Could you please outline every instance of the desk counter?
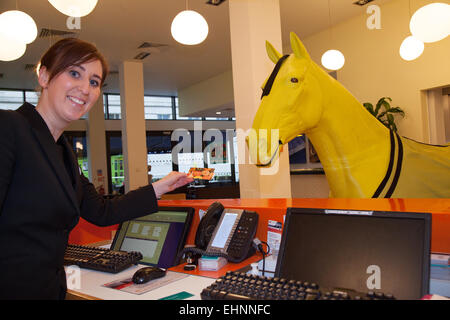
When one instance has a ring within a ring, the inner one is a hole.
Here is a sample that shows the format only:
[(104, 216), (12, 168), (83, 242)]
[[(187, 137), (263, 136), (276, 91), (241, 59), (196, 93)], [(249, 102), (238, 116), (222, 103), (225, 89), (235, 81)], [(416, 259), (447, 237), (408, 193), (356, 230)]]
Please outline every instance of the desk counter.
[[(251, 210), (259, 213), (259, 219), (257, 237), (263, 241), (267, 241), (267, 230), (268, 220), (282, 221), (288, 207), (343, 209), (389, 211), (423, 212), (432, 214), (432, 231), (431, 252), (450, 253), (450, 199), (348, 199), (328, 198), (326, 199), (224, 199), (192, 200), (159, 200), (159, 206), (183, 206), (195, 208), (195, 214), (187, 240), (187, 244), (193, 244), (199, 220), (199, 209), (205, 210), (213, 201), (220, 201), (225, 207)], [(97, 227), (80, 218), (80, 222), (70, 235), (69, 243), (76, 244), (86, 244), (110, 239), (118, 226), (104, 227)]]

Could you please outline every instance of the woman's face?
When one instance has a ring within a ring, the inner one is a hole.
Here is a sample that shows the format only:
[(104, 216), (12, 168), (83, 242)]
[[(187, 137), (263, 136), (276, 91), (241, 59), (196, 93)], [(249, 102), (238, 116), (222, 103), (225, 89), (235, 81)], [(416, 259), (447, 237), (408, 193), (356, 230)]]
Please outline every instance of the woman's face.
[(71, 66), (56, 76), (50, 81), (47, 80), (49, 75), (45, 69), (40, 71), (39, 82), (41, 86), (46, 92), (46, 98), (47, 106), (52, 112), (56, 120), (63, 121), (67, 123), (78, 119), (90, 110), (99, 97), (101, 84), (102, 66), (99, 60), (95, 60), (76, 66)]

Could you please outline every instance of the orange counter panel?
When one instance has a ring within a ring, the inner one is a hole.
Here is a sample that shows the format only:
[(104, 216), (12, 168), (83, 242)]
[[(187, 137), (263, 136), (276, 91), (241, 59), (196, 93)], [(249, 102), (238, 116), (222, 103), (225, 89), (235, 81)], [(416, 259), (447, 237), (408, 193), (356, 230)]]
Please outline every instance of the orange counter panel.
[[(259, 212), (259, 223), (257, 237), (263, 241), (267, 241), (267, 230), (268, 220), (282, 221), (288, 207), (343, 209), (368, 210), (390, 211), (423, 212), (432, 214), (432, 231), (431, 252), (450, 253), (450, 199), (338, 199), (329, 199), (250, 199), (186, 200), (159, 200), (159, 206), (183, 206), (196, 208), (195, 214), (187, 240), (188, 244), (194, 244), (195, 234), (199, 221), (198, 209), (206, 210), (213, 201), (220, 201), (225, 207), (245, 209)], [(97, 227), (80, 218), (80, 222), (70, 235), (68, 243), (79, 244), (86, 244), (111, 239), (113, 230), (117, 230), (117, 226), (106, 227)]]

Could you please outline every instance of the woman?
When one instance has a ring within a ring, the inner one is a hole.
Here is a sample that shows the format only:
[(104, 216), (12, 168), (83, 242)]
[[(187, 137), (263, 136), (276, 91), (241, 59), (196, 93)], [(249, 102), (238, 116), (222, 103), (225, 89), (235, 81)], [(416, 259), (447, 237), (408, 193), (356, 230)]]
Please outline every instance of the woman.
[(75, 156), (62, 133), (69, 124), (88, 112), (100, 95), (100, 90), (108, 71), (106, 61), (93, 45), (77, 39), (70, 38), (59, 41), (50, 48), (41, 59), (38, 80), (41, 90), (40, 98), (36, 107), (26, 103), (15, 111), (0, 111), (0, 299), (61, 299), (65, 297), (66, 285), (63, 259), (69, 233), (76, 225), (80, 217), (100, 226), (112, 225), (157, 211), (157, 198), (163, 194), (192, 181), (185, 173), (173, 172), (157, 182), (130, 192), (116, 199), (106, 200), (96, 192), (94, 187), (80, 172)]

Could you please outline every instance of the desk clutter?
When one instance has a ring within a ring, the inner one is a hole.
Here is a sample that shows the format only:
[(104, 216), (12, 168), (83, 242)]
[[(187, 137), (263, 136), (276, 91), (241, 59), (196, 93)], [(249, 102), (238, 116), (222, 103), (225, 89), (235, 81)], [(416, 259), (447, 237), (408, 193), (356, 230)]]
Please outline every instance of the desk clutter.
[(337, 288), (321, 288), (318, 284), (310, 282), (275, 277), (273, 278), (228, 271), (225, 276), (218, 279), (211, 285), (204, 289), (201, 293), (202, 300), (395, 300), (394, 295), (387, 293), (370, 291), (366, 293), (360, 292), (353, 290)]
[[(405, 212), (304, 208), (287, 207), (285, 219), (276, 226), (277, 239), (269, 242), (274, 246), (272, 254), (266, 258), (270, 246), (256, 237), (259, 218), (258, 212), (224, 207), (220, 202), (213, 202), (201, 218), (195, 236), (195, 246), (184, 246), (195, 209), (186, 207), (160, 207), (157, 213), (122, 223), (111, 246), (111, 250), (69, 245), (65, 261), (86, 268), (114, 273), (127, 268), (141, 260), (140, 264), (165, 269), (175, 267), (173, 271), (162, 274), (160, 279), (153, 278), (142, 284), (134, 283), (128, 275), (101, 285), (128, 293), (143, 294), (169, 284), (185, 287), (193, 275), (208, 277), (208, 272), (224, 269), (207, 282), (197, 287), (193, 293), (197, 299), (210, 300), (349, 300), (367, 300), (420, 299), (430, 293), (430, 259), (431, 215), (417, 212)], [(262, 255), (262, 270), (256, 262), (249, 274), (243, 273), (244, 268), (237, 270), (236, 265), (253, 256), (257, 249)], [(191, 272), (191, 276), (175, 271), (183, 256), (190, 268), (182, 270)], [(274, 223), (268, 223), (271, 227), (269, 231), (274, 229)], [(262, 243), (266, 244), (267, 250), (263, 250)]]

